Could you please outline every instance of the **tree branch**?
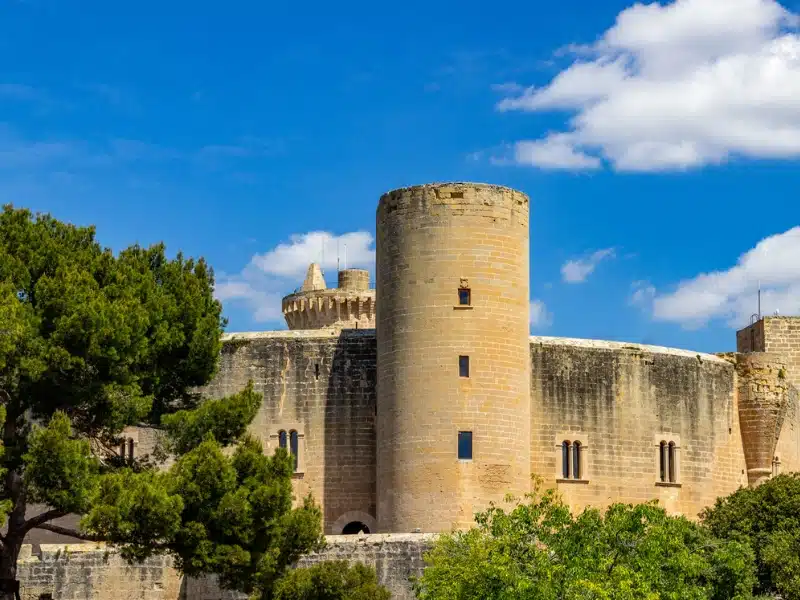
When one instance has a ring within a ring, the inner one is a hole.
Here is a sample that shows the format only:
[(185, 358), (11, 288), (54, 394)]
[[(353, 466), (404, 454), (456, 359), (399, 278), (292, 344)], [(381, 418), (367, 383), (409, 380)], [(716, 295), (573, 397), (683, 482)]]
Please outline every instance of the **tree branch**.
[(76, 531), (68, 528), (46, 523), (42, 523), (32, 527), (34, 528), (48, 531), (62, 535), (73, 537), (81, 540), (99, 542), (105, 541), (102, 537)]
[(25, 522), (22, 528), (24, 534), (30, 530), (30, 529), (35, 528), (49, 521), (66, 516), (69, 514), (55, 509), (51, 509), (33, 517)]

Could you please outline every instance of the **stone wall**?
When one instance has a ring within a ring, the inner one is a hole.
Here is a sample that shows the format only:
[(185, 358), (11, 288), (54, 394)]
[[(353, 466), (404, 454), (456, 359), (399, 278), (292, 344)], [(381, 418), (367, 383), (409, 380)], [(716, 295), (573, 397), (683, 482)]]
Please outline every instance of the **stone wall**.
[(185, 587), (181, 577), (171, 566), (171, 559), (164, 557), (153, 558), (142, 564), (129, 565), (116, 552), (110, 551), (98, 544), (79, 543), (75, 544), (42, 544), (39, 555), (31, 555), (31, 546), (24, 545), (18, 563), (18, 576), (22, 600), (40, 600), (50, 594), (53, 600), (190, 600), (184, 594)]
[(324, 331), (271, 332), (254, 334), (234, 334), (225, 338), (217, 377), (202, 391), (209, 397), (219, 397), (240, 391), (251, 379), (257, 392), (263, 394), (263, 404), (250, 428), (263, 442), (267, 452), (272, 452), (278, 445), (278, 431), (299, 432), (299, 462), (294, 484), (298, 500), (309, 492), (324, 509), (325, 533), (340, 533), (349, 522), (359, 521), (375, 532), (375, 365), (376, 355), (374, 330), (351, 330), (334, 334)]
[(764, 318), (737, 332), (737, 351), (742, 353), (755, 352), (765, 352), (779, 355), (786, 368), (786, 377), (795, 389), (790, 389), (788, 405), (773, 459), (772, 473), (776, 473), (800, 470), (800, 399), (797, 394), (800, 389), (800, 317), (776, 316)]
[[(42, 544), (40, 554), (31, 555), (31, 546), (24, 546), (18, 565), (18, 576), (22, 600), (39, 600), (49, 594), (53, 600), (196, 600), (246, 600), (246, 595), (220, 590), (213, 577), (196, 579), (181, 577), (172, 567), (171, 559), (167, 557), (154, 557), (141, 564), (130, 565), (115, 552), (99, 544)], [(410, 600), (414, 597), (411, 588), (410, 578), (422, 574), (423, 556), (433, 541), (433, 536), (421, 534), (395, 535), (329, 536), (325, 550), (303, 558), (298, 565), (306, 566), (325, 560), (344, 559), (353, 562), (360, 562), (375, 568), (380, 583), (390, 589), (394, 600)]]
[[(532, 371), (532, 472), (544, 478), (546, 486), (556, 485), (574, 510), (589, 505), (601, 507), (615, 501), (638, 502), (656, 499), (668, 510), (692, 518), (718, 497), (747, 484), (737, 411), (733, 365), (717, 356), (651, 346), (585, 340), (533, 337), (531, 341)], [(561, 443), (580, 441), (582, 467), (579, 479), (563, 476)], [(675, 481), (661, 481), (659, 456), (661, 440), (676, 445)]]

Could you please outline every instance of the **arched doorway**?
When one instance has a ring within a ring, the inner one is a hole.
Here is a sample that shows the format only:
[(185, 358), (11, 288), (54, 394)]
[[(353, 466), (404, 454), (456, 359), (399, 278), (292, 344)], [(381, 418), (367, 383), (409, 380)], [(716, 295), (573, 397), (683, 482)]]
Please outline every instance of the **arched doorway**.
[(358, 534), (363, 531), (366, 535), (370, 533), (369, 527), (363, 523), (359, 521), (354, 521), (345, 525), (342, 531), (342, 535), (354, 535)]

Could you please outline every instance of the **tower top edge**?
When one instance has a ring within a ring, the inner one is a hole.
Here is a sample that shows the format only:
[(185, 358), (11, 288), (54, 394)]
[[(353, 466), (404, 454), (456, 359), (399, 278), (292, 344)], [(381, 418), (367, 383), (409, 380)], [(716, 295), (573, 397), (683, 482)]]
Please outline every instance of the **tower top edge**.
[(487, 189), (492, 190), (509, 192), (523, 196), (527, 199), (528, 195), (520, 190), (507, 186), (482, 182), (456, 181), (444, 181), (440, 182), (435, 182), (406, 186), (390, 190), (381, 195), (381, 199), (393, 195), (411, 192), (418, 190), (427, 190), (447, 187), (462, 188)]

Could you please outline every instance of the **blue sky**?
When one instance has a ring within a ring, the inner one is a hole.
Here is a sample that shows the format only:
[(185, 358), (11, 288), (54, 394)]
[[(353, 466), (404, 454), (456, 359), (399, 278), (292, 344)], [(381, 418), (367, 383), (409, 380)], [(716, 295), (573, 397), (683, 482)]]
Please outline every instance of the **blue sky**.
[(531, 196), (532, 331), (536, 334), (613, 339), (723, 352), (735, 346), (734, 331), (755, 309), (755, 289), (762, 284), (765, 312), (800, 313), (800, 167), (800, 40), (797, 28), (798, 3), (767, 0), (689, 0), (638, 6), (612, 0), (547, 2), (409, 2), (389, 7), (352, 1), (335, 9), (328, 3), (201, 2), (7, 0), (0, 3), (0, 200), (98, 228), (99, 241), (114, 248), (165, 241), (170, 250), (207, 258), (216, 271), (231, 331), (283, 328), (278, 299), (300, 283), (308, 260), (319, 259), (325, 242), (329, 285), (337, 236), (346, 236), (350, 265), (372, 267), (375, 206), (380, 193), (401, 186), (443, 180), (485, 181), (519, 188)]

